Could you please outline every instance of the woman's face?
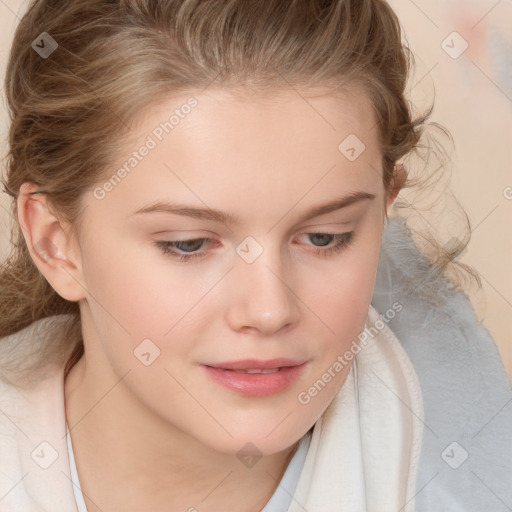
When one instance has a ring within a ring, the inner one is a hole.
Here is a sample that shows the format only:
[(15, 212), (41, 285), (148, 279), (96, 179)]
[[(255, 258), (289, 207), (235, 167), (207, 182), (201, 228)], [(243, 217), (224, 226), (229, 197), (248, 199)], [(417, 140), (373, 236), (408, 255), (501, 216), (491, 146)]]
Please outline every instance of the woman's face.
[[(292, 90), (245, 99), (219, 90), (174, 97), (149, 110), (133, 129), (133, 143), (107, 178), (84, 196), (83, 227), (79, 249), (82, 322), (86, 352), (86, 379), (97, 388), (114, 374), (149, 417), (220, 452), (235, 454), (250, 441), (263, 455), (283, 450), (299, 439), (318, 419), (342, 385), (351, 365), (338, 362), (364, 327), (374, 285), (387, 198), (384, 189), (376, 123), (369, 103), (363, 95), (315, 97)], [(329, 370), (332, 378), (317, 393), (308, 391)]]

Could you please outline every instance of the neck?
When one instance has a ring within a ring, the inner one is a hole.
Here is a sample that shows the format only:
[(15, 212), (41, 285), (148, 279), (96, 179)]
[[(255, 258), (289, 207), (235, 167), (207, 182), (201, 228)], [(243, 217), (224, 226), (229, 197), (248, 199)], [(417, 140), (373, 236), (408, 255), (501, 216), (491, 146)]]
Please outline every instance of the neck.
[(81, 358), (67, 376), (65, 384), (65, 399), (66, 415), (71, 437), (77, 470), (88, 512), (119, 510), (129, 511), (151, 510), (155, 512), (173, 510), (227, 510), (250, 511), (261, 510), (273, 494), (285, 470), (297, 447), (296, 443), (280, 453), (264, 456), (254, 464), (247, 464), (235, 455), (218, 452), (148, 411), (118, 379), (110, 383), (89, 378), (86, 370), (85, 357)]

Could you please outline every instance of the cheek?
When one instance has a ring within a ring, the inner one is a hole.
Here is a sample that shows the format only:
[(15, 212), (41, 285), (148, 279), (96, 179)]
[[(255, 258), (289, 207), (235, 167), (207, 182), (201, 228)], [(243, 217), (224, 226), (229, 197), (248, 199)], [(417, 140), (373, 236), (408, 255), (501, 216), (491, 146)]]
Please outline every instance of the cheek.
[(83, 276), (87, 294), (86, 318), (95, 327), (96, 335), (103, 340), (104, 349), (111, 350), (116, 359), (130, 362), (133, 358), (133, 349), (146, 338), (156, 339), (173, 326), (174, 304), (179, 304), (179, 293), (177, 289), (167, 286), (159, 270), (148, 261), (147, 253), (143, 254), (139, 249), (112, 235), (99, 237), (96, 244), (89, 244), (90, 249), (83, 259)]
[(327, 275), (325, 269), (316, 268), (306, 276), (303, 286), (305, 301), (317, 317), (324, 320), (326, 332), (331, 334), (338, 345), (347, 337), (359, 334), (358, 329), (363, 327), (371, 301), (377, 270), (380, 245), (378, 233), (361, 236), (346, 253), (335, 259), (336, 263), (330, 264)]
[(98, 334), (120, 362), (126, 356), (125, 362), (129, 362), (134, 348), (146, 338), (153, 340), (163, 351), (171, 340), (182, 339), (184, 331), (193, 336), (194, 332), (201, 329), (202, 315), (202, 306), (201, 299), (206, 296), (218, 277), (214, 275), (202, 280), (195, 272), (188, 270), (186, 266), (178, 266), (159, 253), (157, 248), (141, 247), (113, 237), (104, 237), (108, 239), (101, 245), (101, 250), (91, 250), (84, 259), (84, 280), (88, 297), (87, 302), (91, 318)]
[[(359, 337), (364, 328), (371, 300), (378, 261), (378, 257), (380, 244), (370, 237), (367, 241), (360, 240), (360, 246), (350, 254), (339, 258), (339, 265), (335, 271), (331, 272), (327, 280), (320, 281), (321, 273), (309, 277), (308, 284), (303, 287), (309, 300), (305, 301), (313, 313), (310, 333), (316, 333), (313, 343), (315, 358), (311, 373), (302, 381), (297, 397), (299, 412), (305, 424), (309, 421), (313, 422), (321, 415), (341, 388), (352, 365), (355, 355), (359, 350)], [(316, 281), (316, 286), (310, 285)]]

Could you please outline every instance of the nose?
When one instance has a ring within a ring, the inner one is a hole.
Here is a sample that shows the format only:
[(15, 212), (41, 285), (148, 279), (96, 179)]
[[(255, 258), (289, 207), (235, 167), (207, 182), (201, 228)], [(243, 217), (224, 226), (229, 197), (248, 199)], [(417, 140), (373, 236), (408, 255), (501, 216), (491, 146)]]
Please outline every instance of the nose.
[(289, 268), (285, 272), (283, 263), (278, 256), (273, 256), (277, 251), (270, 252), (268, 247), (257, 260), (251, 263), (247, 263), (241, 259), (237, 261), (234, 271), (230, 274), (230, 298), (226, 315), (226, 319), (231, 328), (236, 331), (271, 336), (278, 332), (286, 330), (297, 324), (300, 314), (299, 305), (300, 301), (293, 288), (293, 278)]

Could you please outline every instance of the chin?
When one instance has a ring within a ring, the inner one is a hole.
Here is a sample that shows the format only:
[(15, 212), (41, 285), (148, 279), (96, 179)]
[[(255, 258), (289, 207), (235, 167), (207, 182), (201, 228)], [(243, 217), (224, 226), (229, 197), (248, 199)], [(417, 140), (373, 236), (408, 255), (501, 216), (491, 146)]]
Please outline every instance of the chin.
[[(266, 456), (279, 453), (289, 448), (302, 438), (314, 424), (316, 420), (309, 420), (298, 423), (292, 412), (286, 420), (286, 414), (281, 415), (278, 420), (273, 421), (274, 428), (269, 428), (269, 422), (265, 420), (264, 424), (257, 424), (256, 422), (244, 429), (232, 427), (227, 429), (234, 437), (230, 437), (228, 434), (212, 438), (203, 438), (202, 443), (221, 453), (240, 457), (244, 454), (259, 456)], [(284, 427), (284, 423), (289, 423), (285, 426)]]

